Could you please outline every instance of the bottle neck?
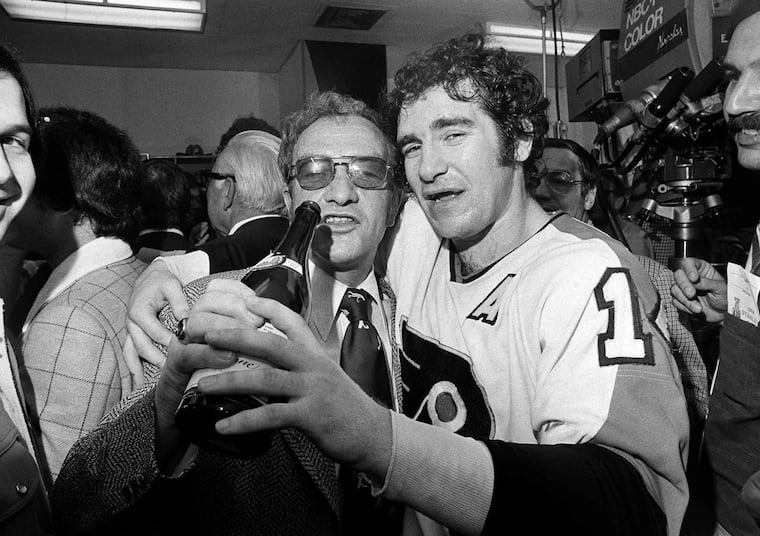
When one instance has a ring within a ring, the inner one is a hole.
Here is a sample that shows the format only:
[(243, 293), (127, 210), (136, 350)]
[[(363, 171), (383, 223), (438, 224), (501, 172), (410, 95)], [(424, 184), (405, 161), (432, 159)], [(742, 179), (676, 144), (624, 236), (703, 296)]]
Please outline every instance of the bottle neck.
[(275, 251), (292, 259), (297, 260), (300, 264), (305, 265), (307, 254), (315, 229), (319, 222), (320, 216), (319, 208), (317, 204), (307, 202), (298, 207), (296, 210), (287, 232)]

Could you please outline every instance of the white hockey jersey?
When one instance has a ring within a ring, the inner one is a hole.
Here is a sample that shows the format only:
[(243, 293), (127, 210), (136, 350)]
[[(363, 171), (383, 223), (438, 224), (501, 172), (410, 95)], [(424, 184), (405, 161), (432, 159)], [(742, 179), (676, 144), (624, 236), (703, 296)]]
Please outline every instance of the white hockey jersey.
[(659, 299), (645, 271), (622, 246), (601, 232), (566, 215), (557, 216), (531, 238), (471, 280), (457, 283), (453, 275), (454, 256), (447, 241), (436, 237), (416, 201), (407, 202), (388, 262), (388, 277), (396, 293), (395, 336), (400, 343), (404, 414), (466, 436), (520, 443), (556, 444), (595, 443), (611, 448), (629, 460), (642, 475), (645, 485), (666, 515), (670, 534), (678, 534), (688, 500), (685, 468), (688, 443), (688, 421), (680, 377), (666, 340), (664, 317), (659, 314)]

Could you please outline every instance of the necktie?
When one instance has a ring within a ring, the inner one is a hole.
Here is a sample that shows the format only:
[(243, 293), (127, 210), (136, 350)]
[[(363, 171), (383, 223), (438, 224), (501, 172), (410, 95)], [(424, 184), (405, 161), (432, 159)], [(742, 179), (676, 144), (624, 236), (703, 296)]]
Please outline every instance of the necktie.
[[(391, 398), (387, 368), (381, 342), (376, 329), (371, 323), (370, 308), (372, 299), (368, 293), (360, 289), (348, 288), (340, 305), (340, 309), (346, 316), (349, 322), (341, 347), (341, 366), (354, 381), (368, 394), (388, 408), (391, 404)], [(340, 478), (344, 494), (341, 520), (344, 534), (360, 534), (375, 536), (400, 533), (403, 510), (371, 495), (369, 481), (366, 476), (357, 473), (347, 467), (341, 467)]]
[(391, 400), (388, 373), (381, 342), (377, 332), (370, 319), (370, 303), (372, 299), (365, 291), (353, 288), (348, 288), (340, 305), (341, 310), (347, 317), (349, 324), (344, 336), (341, 348), (341, 366), (346, 372), (364, 391), (387, 407), (391, 407)]

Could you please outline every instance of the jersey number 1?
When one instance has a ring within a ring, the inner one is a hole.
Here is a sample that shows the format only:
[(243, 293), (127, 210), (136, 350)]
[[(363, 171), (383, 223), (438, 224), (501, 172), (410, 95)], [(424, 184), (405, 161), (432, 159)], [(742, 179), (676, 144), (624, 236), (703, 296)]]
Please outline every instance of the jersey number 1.
[(608, 268), (594, 291), (598, 310), (608, 312), (608, 324), (607, 331), (598, 335), (599, 366), (627, 364), (640, 364), (655, 365), (651, 345), (651, 334), (644, 334), (642, 329), (641, 314), (637, 296), (634, 291), (629, 270), (623, 268)]

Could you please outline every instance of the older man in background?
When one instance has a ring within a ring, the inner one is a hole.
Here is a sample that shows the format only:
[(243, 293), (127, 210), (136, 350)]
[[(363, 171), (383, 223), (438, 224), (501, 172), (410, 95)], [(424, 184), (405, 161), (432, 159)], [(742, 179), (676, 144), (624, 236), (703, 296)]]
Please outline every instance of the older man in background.
[[(299, 432), (290, 428), (275, 434), (268, 452), (253, 460), (239, 460), (203, 447), (187, 463), (188, 441), (177, 430), (174, 414), (193, 369), (230, 365), (230, 354), (200, 355), (201, 344), (182, 344), (175, 338), (170, 341), (167, 360), (156, 383), (156, 368), (146, 364), (148, 382), (133, 398), (134, 404), (122, 409), (72, 450), (57, 481), (53, 501), (58, 527), (64, 532), (107, 527), (111, 530), (128, 529), (120, 522), (128, 515), (139, 524), (149, 523), (158, 529), (216, 534), (392, 534), (398, 530), (401, 519), (370, 496), (367, 480), (327, 458)], [(311, 277), (311, 314), (306, 320), (318, 343), (336, 366), (336, 373), (352, 378), (352, 389), (381, 401), (387, 407), (400, 397), (398, 379), (390, 373), (398, 370), (396, 349), (388, 332), (394, 303), (386, 284), (374, 274), (374, 256), (386, 229), (394, 222), (402, 187), (393, 173), (396, 149), (382, 131), (380, 117), (364, 104), (348, 97), (329, 92), (311, 97), (302, 109), (285, 119), (279, 163), (287, 184), (284, 196), (291, 212), (306, 199), (319, 203), (322, 217), (312, 244), (309, 266)], [(231, 305), (254, 293), (237, 281), (247, 273), (248, 269), (221, 274), (222, 280), (192, 282), (185, 289), (194, 305), (186, 324), (186, 342), (201, 342), (205, 330), (218, 323), (218, 317), (240, 311), (239, 328), (256, 330), (249, 314)], [(360, 322), (374, 326), (372, 345), (381, 350), (370, 356), (351, 354), (345, 333)], [(179, 272), (194, 265), (191, 254), (165, 259)], [(169, 504), (203, 515), (173, 516)], [(359, 320), (351, 311), (360, 304), (367, 307)], [(163, 475), (179, 476), (169, 481)], [(185, 302), (181, 292), (176, 301)], [(114, 513), (124, 513), (114, 521)]]

